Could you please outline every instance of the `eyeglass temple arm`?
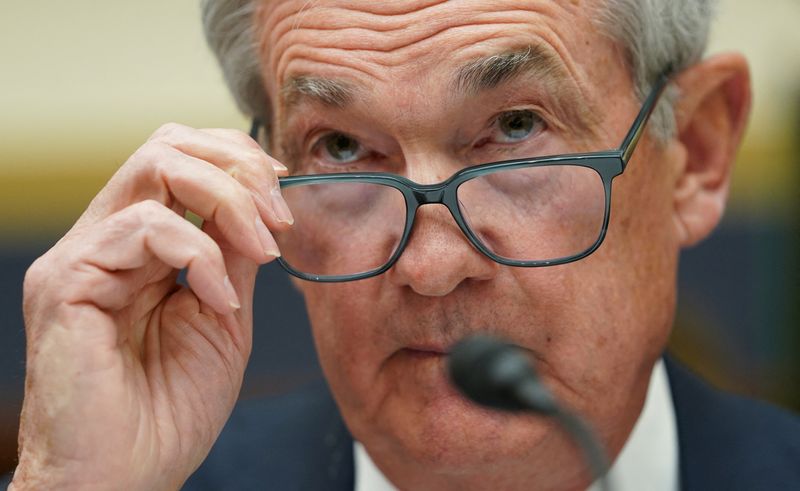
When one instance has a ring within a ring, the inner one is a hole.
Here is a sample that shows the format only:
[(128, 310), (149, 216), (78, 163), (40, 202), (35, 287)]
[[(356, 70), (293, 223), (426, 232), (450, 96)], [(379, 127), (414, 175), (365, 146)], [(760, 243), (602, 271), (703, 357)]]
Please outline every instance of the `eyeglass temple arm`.
[(257, 142), (259, 142), (259, 133), (261, 125), (261, 120), (257, 117), (253, 117), (249, 134), (250, 137)]
[(643, 105), (634, 123), (619, 148), (623, 164), (623, 169), (627, 164), (644, 132), (646, 124), (656, 107), (660, 97), (669, 80), (669, 70), (661, 74), (656, 81), (649, 95)]

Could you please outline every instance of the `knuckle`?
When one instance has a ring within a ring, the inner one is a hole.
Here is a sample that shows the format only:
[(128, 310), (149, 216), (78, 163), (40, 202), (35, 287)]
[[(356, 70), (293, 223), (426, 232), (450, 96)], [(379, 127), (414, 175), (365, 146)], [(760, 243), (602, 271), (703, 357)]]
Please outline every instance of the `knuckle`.
[(251, 138), (249, 134), (241, 130), (235, 129), (229, 129), (228, 133), (231, 139), (237, 143), (245, 146), (253, 148), (258, 147), (258, 144)]
[(259, 166), (267, 163), (267, 158), (263, 151), (256, 148), (249, 147), (244, 150), (243, 156), (244, 155), (247, 162), (252, 165)]
[(111, 225), (118, 228), (130, 230), (152, 226), (156, 222), (163, 221), (165, 217), (164, 212), (168, 211), (164, 205), (157, 201), (152, 199), (142, 200), (127, 207), (111, 217)]
[(47, 278), (53, 273), (45, 255), (36, 259), (27, 270), (23, 280), (23, 294), (26, 298), (30, 296), (40, 289), (40, 287), (46, 284)]
[(163, 164), (167, 159), (173, 150), (171, 146), (165, 144), (159, 141), (151, 140), (140, 147), (129, 161), (136, 166), (147, 168), (155, 168)]
[(170, 142), (175, 142), (187, 131), (188, 127), (174, 122), (169, 122), (160, 126), (153, 134), (150, 139), (151, 140)]
[(165, 207), (164, 205), (156, 200), (148, 199), (138, 203), (133, 207), (132, 207), (137, 221), (144, 226), (149, 226), (151, 227), (169, 220), (173, 212)]
[(147, 199), (140, 202), (136, 204), (137, 211), (142, 218), (158, 217), (162, 217), (165, 211), (169, 211), (162, 203), (156, 200), (152, 199)]
[[(58, 304), (61, 298), (68, 293), (67, 289), (52, 286), (58, 282), (64, 269), (70, 267), (71, 258), (53, 258), (53, 249), (36, 259), (26, 271), (23, 281), (23, 297), (22, 306), (25, 329), (29, 336), (37, 328), (43, 315), (47, 315), (53, 305)], [(60, 255), (64, 255), (63, 250)]]
[(216, 135), (232, 143), (234, 143), (245, 148), (257, 150), (261, 148), (257, 142), (251, 138), (249, 134), (239, 129), (231, 128), (217, 128), (212, 130)]

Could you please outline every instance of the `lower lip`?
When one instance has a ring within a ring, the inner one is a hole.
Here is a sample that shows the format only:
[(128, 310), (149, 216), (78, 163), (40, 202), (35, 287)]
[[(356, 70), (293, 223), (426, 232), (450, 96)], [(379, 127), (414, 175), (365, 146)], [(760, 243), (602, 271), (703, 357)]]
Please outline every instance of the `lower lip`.
[(400, 364), (401, 370), (398, 380), (412, 382), (412, 389), (415, 399), (431, 403), (436, 400), (443, 404), (449, 404), (456, 403), (461, 407), (468, 403), (452, 384), (448, 372), (447, 363), (448, 353), (439, 351), (431, 351), (423, 349), (406, 348), (399, 351), (397, 360)]
[(423, 350), (407, 348), (403, 350), (407, 356), (414, 358), (420, 358), (422, 359), (443, 357), (446, 353), (434, 351)]

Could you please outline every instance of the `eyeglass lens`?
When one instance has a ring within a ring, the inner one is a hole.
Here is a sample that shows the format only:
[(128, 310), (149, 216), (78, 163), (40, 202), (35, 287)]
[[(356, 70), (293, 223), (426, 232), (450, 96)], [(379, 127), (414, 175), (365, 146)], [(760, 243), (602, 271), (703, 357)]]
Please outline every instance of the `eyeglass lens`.
[(469, 180), (460, 186), (457, 193), (460, 211), (469, 227), (487, 250), (504, 259), (516, 261), (553, 261), (582, 253), (591, 247), (600, 236), (605, 215), (605, 192), (601, 176), (591, 168), (573, 165), (553, 165), (549, 166), (518, 168), (492, 173)]
[[(600, 175), (591, 168), (575, 165), (549, 165), (498, 170), (463, 182), (457, 189), (459, 211), (473, 234), (487, 250), (503, 259), (521, 261), (552, 261), (580, 254), (591, 248), (600, 236), (605, 216), (605, 189)], [(392, 187), (377, 183), (320, 181), (287, 187), (282, 192), (295, 217), (294, 227), (275, 234), (285, 262), (297, 271), (316, 276), (355, 275), (380, 268), (388, 262), (399, 246), (405, 228), (407, 208), (403, 192)]]
[(292, 212), (296, 223), (287, 231), (275, 234), (283, 259), (297, 271), (320, 276), (357, 274), (376, 269), (386, 264), (398, 246), (404, 231), (407, 212), (405, 198), (399, 190), (385, 185), (357, 182), (318, 182), (281, 189), (282, 193)]

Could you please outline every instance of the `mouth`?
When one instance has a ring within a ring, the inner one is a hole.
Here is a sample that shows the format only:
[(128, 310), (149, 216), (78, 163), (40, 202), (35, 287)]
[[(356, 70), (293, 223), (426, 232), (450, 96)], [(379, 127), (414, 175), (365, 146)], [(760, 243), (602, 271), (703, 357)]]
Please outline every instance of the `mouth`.
[(449, 355), (449, 348), (445, 348), (440, 346), (424, 345), (413, 345), (405, 347), (401, 350), (405, 355), (416, 358), (420, 358), (443, 357)]
[(403, 357), (412, 362), (424, 362), (443, 361), (447, 354), (444, 353), (422, 350), (404, 349), (401, 353)]
[(441, 346), (421, 345), (412, 345), (401, 348), (390, 357), (388, 364), (395, 390), (409, 394), (416, 400), (424, 401), (443, 400), (453, 397), (457, 397), (457, 390), (451, 384), (447, 369), (448, 358), (449, 354), (447, 349)]

